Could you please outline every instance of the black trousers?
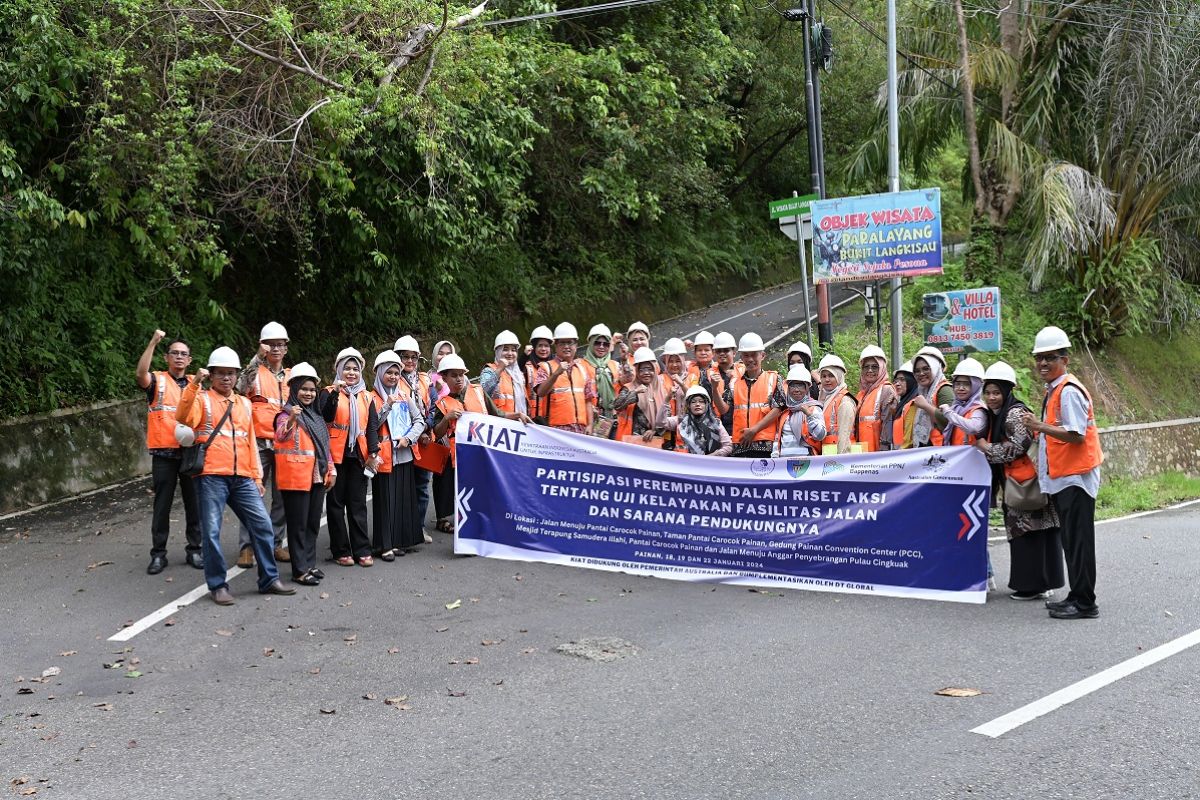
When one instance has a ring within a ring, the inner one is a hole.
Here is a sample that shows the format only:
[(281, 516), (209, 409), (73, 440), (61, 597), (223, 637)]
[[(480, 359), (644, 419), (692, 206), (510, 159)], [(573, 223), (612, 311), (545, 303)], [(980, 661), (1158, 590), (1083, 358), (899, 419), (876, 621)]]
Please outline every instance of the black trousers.
[(432, 480), (433, 497), (435, 506), (435, 512), (438, 519), (448, 518), (453, 520), (455, 516), (455, 468), (448, 465), (441, 474), (434, 473)]
[(1096, 501), (1081, 488), (1071, 486), (1051, 496), (1060, 520), (1060, 529), (1070, 591), (1066, 599), (1081, 609), (1090, 609), (1096, 605), (1095, 591), (1096, 573), (1094, 512)]
[(176, 483), (180, 489), (184, 505), (185, 518), (186, 552), (201, 552), (201, 534), (200, 517), (195, 486), (191, 478), (179, 474), (181, 459), (152, 455), (152, 483), (154, 494), (154, 506), (152, 520), (152, 543), (151, 556), (165, 556), (169, 533), (171, 509), (173, 505)]
[(367, 495), (368, 483), (363, 466), (356, 455), (347, 454), (337, 468), (337, 478), (334, 487), (326, 495), (326, 505), (331, 553), (335, 559), (347, 556), (359, 558), (371, 555), (371, 545), (368, 535)]
[(285, 511), (292, 577), (297, 578), (316, 566), (316, 544), (319, 532), (326, 491), (323, 484), (314, 484), (310, 491), (279, 491)]

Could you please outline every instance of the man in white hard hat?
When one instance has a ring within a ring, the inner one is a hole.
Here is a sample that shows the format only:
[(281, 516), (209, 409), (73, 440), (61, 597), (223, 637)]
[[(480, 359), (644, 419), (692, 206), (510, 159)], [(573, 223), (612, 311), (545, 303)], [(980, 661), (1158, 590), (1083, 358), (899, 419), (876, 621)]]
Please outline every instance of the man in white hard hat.
[(555, 358), (540, 365), (535, 381), (535, 394), (549, 404), (541, 406), (546, 409), (547, 424), (551, 427), (586, 435), (590, 433), (594, 420), (594, 412), (597, 396), (594, 382), (588, 376), (587, 370), (576, 357), (578, 334), (572, 323), (562, 322), (554, 330)]
[[(237, 381), (237, 392), (250, 399), (253, 406), (255, 438), (264, 472), (264, 484), (271, 492), (270, 515), (274, 533), (274, 554), (277, 561), (287, 562), (291, 558), (284, 541), (286, 530), (286, 514), (282, 497), (276, 485), (274, 465), (274, 420), (288, 398), (288, 385), (290, 370), (282, 365), (290, 342), (286, 329), (279, 322), (271, 321), (260, 330), (259, 350), (242, 371)], [(239, 555), (236, 565), (245, 568), (254, 567), (254, 555), (248, 530), (242, 525), (239, 532)]]
[[(724, 387), (728, 388), (735, 377), (740, 374), (745, 365), (736, 361), (737, 343), (730, 333), (722, 331), (714, 336), (713, 349), (714, 362)], [(727, 431), (732, 434), (732, 409), (727, 406), (723, 412), (717, 412)], [(722, 402), (724, 402), (724, 390), (722, 390)]]
[(194, 568), (203, 569), (200, 520), (195, 489), (192, 479), (180, 473), (181, 453), (175, 434), (176, 421), (175, 415), (180, 397), (188, 382), (186, 370), (191, 361), (190, 346), (182, 339), (172, 339), (167, 346), (167, 370), (151, 372), (150, 366), (156, 349), (166, 335), (162, 330), (155, 330), (135, 369), (137, 383), (146, 393), (148, 405), (146, 446), (151, 457), (154, 504), (151, 527), (152, 543), (147, 574), (159, 574), (168, 565), (166, 547), (169, 534), (171, 508), (177, 483), (183, 500), (185, 516), (186, 562)]
[(740, 338), (738, 349), (743, 368), (740, 374), (733, 375), (726, 387), (723, 400), (730, 409), (732, 428), (730, 432), (734, 442), (732, 457), (755, 458), (769, 457), (777, 434), (778, 419), (787, 405), (783, 381), (777, 372), (762, 369), (766, 345), (757, 333), (747, 333)]
[[(273, 552), (273, 531), (262, 500), (264, 492), (262, 465), (254, 441), (253, 414), (250, 400), (234, 394), (234, 386), (241, 368), (237, 354), (229, 347), (217, 347), (209, 357), (207, 369), (199, 370), (182, 394), (176, 414), (177, 421), (195, 430), (196, 443), (206, 446), (203, 469), (196, 481), (202, 523), (205, 578), (212, 600), (219, 605), (229, 605), (235, 602), (228, 586), (226, 568), (220, 545), (220, 529), (224, 510), (227, 505), (249, 529), (258, 564), (258, 590), (264, 594), (292, 595), (296, 590), (281, 584)], [(211, 375), (211, 389), (201, 390), (201, 383)]]
[(1096, 571), (1094, 518), (1096, 497), (1100, 486), (1100, 467), (1103, 457), (1090, 394), (1078, 379), (1068, 372), (1070, 342), (1066, 333), (1058, 327), (1043, 328), (1036, 336), (1033, 351), (1036, 371), (1045, 383), (1046, 395), (1040, 418), (1031, 413), (1025, 414), (1024, 423), (1039, 438), (1038, 479), (1042, 491), (1051, 497), (1059, 516), (1061, 537), (1066, 563), (1070, 591), (1065, 600), (1047, 603), (1050, 616), (1059, 619), (1089, 619), (1099, 616), (1095, 593)]

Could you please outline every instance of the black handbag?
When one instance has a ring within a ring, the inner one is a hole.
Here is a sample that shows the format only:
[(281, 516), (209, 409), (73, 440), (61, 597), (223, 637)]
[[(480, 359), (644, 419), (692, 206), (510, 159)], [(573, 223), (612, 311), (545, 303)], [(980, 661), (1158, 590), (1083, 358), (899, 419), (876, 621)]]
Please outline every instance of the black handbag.
[(218, 432), (230, 416), (236, 397), (229, 405), (225, 412), (205, 442), (182, 448), (180, 474), (189, 477), (196, 477), (202, 474), (205, 464), (205, 452)]

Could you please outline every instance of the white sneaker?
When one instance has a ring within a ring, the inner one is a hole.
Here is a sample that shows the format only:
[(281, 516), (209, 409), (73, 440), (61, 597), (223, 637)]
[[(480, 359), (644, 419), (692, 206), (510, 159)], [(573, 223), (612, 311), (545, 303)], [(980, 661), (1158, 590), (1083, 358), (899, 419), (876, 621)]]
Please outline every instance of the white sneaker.
[(987, 585), (988, 591), (997, 591), (998, 588), (994, 576), (989, 576), (987, 580)]

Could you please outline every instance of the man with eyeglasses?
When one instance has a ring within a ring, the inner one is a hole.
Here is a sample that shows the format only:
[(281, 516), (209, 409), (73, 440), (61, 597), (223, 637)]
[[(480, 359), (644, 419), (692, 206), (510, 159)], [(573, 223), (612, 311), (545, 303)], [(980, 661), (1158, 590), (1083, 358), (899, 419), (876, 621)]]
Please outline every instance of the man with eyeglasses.
[(1050, 617), (1058, 619), (1088, 619), (1100, 616), (1095, 596), (1096, 569), (1094, 515), (1103, 458), (1090, 395), (1080, 382), (1068, 372), (1070, 340), (1064, 331), (1053, 326), (1042, 329), (1036, 336), (1033, 351), (1036, 369), (1047, 388), (1040, 418), (1030, 413), (1025, 414), (1023, 422), (1039, 439), (1038, 477), (1041, 490), (1051, 498), (1060, 519), (1060, 530), (1067, 568), (1070, 591), (1065, 600), (1046, 603)]
[(165, 337), (164, 331), (156, 330), (138, 362), (136, 369), (137, 384), (146, 392), (148, 403), (147, 432), (147, 446), (152, 466), (151, 475), (155, 499), (151, 525), (152, 545), (147, 573), (155, 576), (167, 566), (166, 546), (169, 534), (170, 516), (177, 483), (184, 501), (187, 563), (197, 569), (203, 569), (199, 512), (196, 491), (191, 478), (180, 474), (181, 450), (175, 435), (177, 406), (183, 390), (187, 385), (186, 370), (191, 361), (190, 348), (182, 339), (171, 340), (167, 349), (167, 371), (150, 371), (151, 363), (157, 347)]
[[(260, 349), (239, 375), (236, 391), (252, 400), (253, 426), (263, 471), (263, 484), (271, 490), (270, 517), (274, 533), (274, 554), (276, 562), (290, 562), (290, 554), (284, 543), (286, 516), (282, 496), (277, 487), (274, 466), (274, 421), (289, 396), (288, 384), (291, 370), (283, 366), (283, 360), (288, 350), (289, 339), (286, 329), (280, 323), (271, 321), (260, 330)], [(256, 563), (249, 530), (241, 524), (239, 535), (239, 556), (236, 565), (243, 568), (253, 568)]]

